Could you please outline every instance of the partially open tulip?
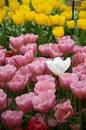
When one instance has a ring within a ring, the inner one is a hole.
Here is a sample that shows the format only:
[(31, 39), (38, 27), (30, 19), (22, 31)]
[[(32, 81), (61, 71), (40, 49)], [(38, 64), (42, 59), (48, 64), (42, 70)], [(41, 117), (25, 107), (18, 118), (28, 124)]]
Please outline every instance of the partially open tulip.
[(73, 114), (73, 109), (71, 105), (71, 101), (69, 99), (63, 102), (58, 103), (55, 107), (54, 109), (55, 111), (55, 116), (58, 122), (63, 123), (67, 122), (72, 116)]
[(24, 38), (24, 42), (25, 44), (30, 43), (36, 43), (37, 39), (38, 39), (38, 35), (32, 34), (26, 33), (28, 34), (22, 35)]
[(32, 110), (33, 110), (33, 108), (32, 99), (35, 94), (32, 92), (28, 94), (22, 94), (21, 96), (17, 96), (15, 100), (16, 100), (17, 107), (22, 111), (24, 112), (28, 112)]
[(60, 86), (63, 88), (68, 89), (70, 89), (70, 83), (74, 81), (79, 80), (79, 78), (77, 74), (75, 73), (62, 73), (59, 77)]
[(56, 98), (54, 93), (52, 92), (54, 91), (45, 91), (41, 92), (37, 95), (34, 96), (32, 100), (34, 110), (36, 110), (40, 112), (46, 112), (53, 108), (55, 105), (55, 100)]
[(23, 112), (21, 111), (12, 110), (8, 110), (6, 111), (1, 114), (1, 118), (3, 123), (6, 127), (10, 129), (14, 129), (18, 127), (19, 127), (20, 123), (21, 124), (23, 117)]
[(60, 75), (60, 74), (65, 72), (70, 66), (71, 62), (71, 59), (69, 58), (65, 59), (67, 60), (62, 60), (62, 58), (61, 57), (58, 57), (54, 58), (54, 60), (47, 60), (46, 62), (49, 69), (50, 70), (56, 75)]
[(86, 80), (81, 80), (83, 81), (75, 81), (70, 84), (71, 92), (72, 90), (73, 95), (82, 100), (85, 100), (86, 102)]
[(44, 81), (40, 81), (35, 84), (35, 88), (34, 89), (35, 93), (39, 93), (45, 91), (49, 91), (50, 90), (55, 93), (56, 89), (55, 87), (56, 87), (55, 83), (53, 81), (45, 80)]
[(18, 49), (19, 49), (23, 46), (24, 42), (24, 38), (21, 36), (17, 37), (11, 37), (9, 38), (10, 48), (12, 45), (13, 48)]
[(7, 83), (9, 90), (13, 92), (22, 92), (26, 87), (28, 82), (28, 78), (29, 77), (18, 74), (15, 74), (15, 75), (12, 79), (12, 80)]
[(8, 64), (4, 66), (0, 66), (0, 80), (1, 82), (5, 82), (5, 83), (11, 80), (12, 78), (15, 74), (17, 68), (15, 66)]

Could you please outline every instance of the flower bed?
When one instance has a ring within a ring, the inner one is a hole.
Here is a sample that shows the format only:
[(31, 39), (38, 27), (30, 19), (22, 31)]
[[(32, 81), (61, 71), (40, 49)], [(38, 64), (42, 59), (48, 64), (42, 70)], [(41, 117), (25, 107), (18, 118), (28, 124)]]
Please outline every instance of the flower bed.
[(26, 34), (18, 37), (9, 37), (9, 46), (11, 50), (10, 52), (2, 46), (0, 46), (0, 101), (1, 125), (1, 129), (19, 129), (21, 128), (27, 130), (34, 130), (32, 129), (38, 130), (63, 129), (84, 129), (86, 126), (85, 122), (86, 114), (86, 85), (85, 87), (86, 81), (86, 46), (82, 47), (83, 46), (76, 46), (74, 40), (69, 36), (65, 36), (61, 38), (56, 38), (57, 43), (51, 43), (37, 46), (37, 42), (38, 36), (34, 34)]

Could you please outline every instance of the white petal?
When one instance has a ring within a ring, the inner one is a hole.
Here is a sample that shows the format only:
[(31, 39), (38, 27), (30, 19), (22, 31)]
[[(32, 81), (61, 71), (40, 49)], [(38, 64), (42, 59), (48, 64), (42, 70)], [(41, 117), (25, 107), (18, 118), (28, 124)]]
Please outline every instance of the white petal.
[(51, 60), (47, 60), (46, 62), (49, 69), (52, 71), (53, 67), (53, 61)]
[(71, 63), (71, 59), (69, 58), (67, 58), (64, 62), (64, 72), (70, 67)]

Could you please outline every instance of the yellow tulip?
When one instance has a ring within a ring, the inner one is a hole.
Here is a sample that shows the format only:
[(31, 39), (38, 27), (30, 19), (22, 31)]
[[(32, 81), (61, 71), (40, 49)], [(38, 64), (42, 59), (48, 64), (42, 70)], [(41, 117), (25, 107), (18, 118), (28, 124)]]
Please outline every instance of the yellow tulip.
[(61, 25), (60, 27), (55, 27), (52, 31), (52, 32), (54, 36), (59, 38), (63, 36), (64, 34), (64, 29)]
[(77, 26), (79, 29), (86, 30), (86, 19), (79, 19), (77, 22)]
[(0, 7), (3, 7), (5, 4), (5, 0), (0, 0)]
[(80, 19), (86, 19), (86, 11), (82, 11), (84, 10), (80, 11), (79, 16)]
[(72, 21), (66, 21), (66, 25), (68, 28), (69, 29), (73, 29), (74, 27), (74, 20), (70, 20)]
[(22, 25), (23, 24), (25, 19), (23, 14), (22, 13), (20, 14), (15, 14), (13, 15), (13, 19), (14, 23), (18, 25)]

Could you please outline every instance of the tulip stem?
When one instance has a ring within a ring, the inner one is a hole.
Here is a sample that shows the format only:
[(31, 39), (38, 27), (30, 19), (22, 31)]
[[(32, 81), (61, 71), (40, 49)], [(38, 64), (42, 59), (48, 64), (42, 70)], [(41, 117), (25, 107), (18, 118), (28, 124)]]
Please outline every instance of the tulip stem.
[(6, 82), (6, 87), (5, 91), (7, 95), (6, 100), (6, 106), (8, 109), (8, 91), (7, 84)]
[(74, 121), (75, 123), (75, 119), (76, 107), (76, 97), (74, 95)]
[[(81, 120), (82, 116), (82, 114), (81, 116), (82, 112), (79, 116), (80, 121), (80, 125), (81, 129), (82, 130), (82, 118)], [(81, 101), (79, 99), (79, 109), (81, 113)]]

